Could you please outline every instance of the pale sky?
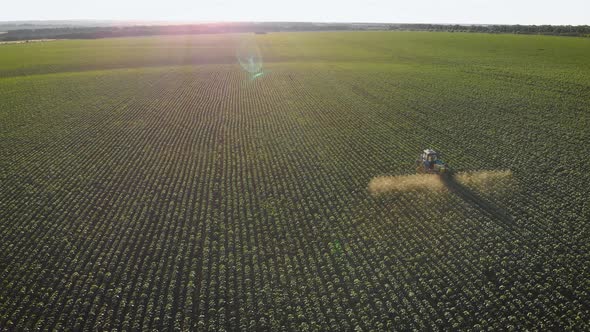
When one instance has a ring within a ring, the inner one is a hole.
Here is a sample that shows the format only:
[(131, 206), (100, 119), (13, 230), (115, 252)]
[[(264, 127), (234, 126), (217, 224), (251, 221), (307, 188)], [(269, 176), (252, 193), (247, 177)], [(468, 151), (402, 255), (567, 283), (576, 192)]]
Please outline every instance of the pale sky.
[(348, 0), (195, 0), (3, 0), (0, 6), (0, 21), (31, 20), (66, 20), (70, 19), (196, 21), (304, 21), (327, 22), (381, 22), (404, 23), (464, 23), (487, 24), (567, 24), (575, 25), (590, 24), (590, 0), (420, 0), (358, 0), (354, 1)]

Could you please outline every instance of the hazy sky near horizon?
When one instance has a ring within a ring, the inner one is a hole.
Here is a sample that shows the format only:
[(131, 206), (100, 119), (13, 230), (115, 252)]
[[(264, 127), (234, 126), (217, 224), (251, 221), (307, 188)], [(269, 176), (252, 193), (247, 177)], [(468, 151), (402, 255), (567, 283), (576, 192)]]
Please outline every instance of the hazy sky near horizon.
[(291, 0), (287, 1), (273, 0), (135, 0), (22, 0), (5, 2), (0, 11), (0, 21), (31, 20), (67, 20), (72, 19), (127, 20), (198, 21), (305, 21), (328, 22), (387, 22), (410, 23), (463, 23), (486, 24), (568, 24), (574, 25), (590, 24), (590, 0), (563, 0), (559, 1), (537, 0), (400, 0)]

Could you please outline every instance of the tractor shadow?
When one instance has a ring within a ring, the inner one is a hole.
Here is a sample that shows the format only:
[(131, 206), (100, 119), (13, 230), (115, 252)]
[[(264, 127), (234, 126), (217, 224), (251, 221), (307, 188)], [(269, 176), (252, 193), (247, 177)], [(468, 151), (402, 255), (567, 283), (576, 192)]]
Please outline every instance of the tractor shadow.
[(513, 217), (508, 214), (505, 210), (499, 207), (482, 197), (477, 192), (458, 182), (453, 174), (448, 173), (441, 176), (441, 180), (445, 187), (464, 201), (480, 209), (494, 219), (500, 221), (505, 228), (513, 229), (515, 225)]

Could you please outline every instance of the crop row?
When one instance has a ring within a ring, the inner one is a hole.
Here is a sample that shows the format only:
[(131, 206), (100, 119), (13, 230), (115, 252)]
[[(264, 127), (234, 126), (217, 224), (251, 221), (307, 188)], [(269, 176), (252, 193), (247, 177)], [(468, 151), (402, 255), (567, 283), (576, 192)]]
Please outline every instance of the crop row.
[[(521, 145), (528, 133), (508, 147), (485, 129), (498, 118), (478, 113), (454, 126), (465, 130), (449, 133), (447, 116), (475, 109), (471, 102), (454, 112), (441, 107), (468, 99), (469, 91), (449, 96), (406, 73), (370, 74), (316, 66), (282, 66), (251, 82), (232, 65), (124, 72), (68, 78), (73, 83), (64, 85), (50, 77), (35, 90), (50, 97), (38, 104), (13, 96), (10, 106), (33, 111), (34, 105), (45, 105), (47, 114), (29, 118), (13, 117), (8, 128), (23, 139), (4, 161), (0, 217), (0, 250), (4, 253), (0, 267), (0, 327), (101, 330), (116, 328), (130, 330), (163, 329), (196, 330), (228, 329), (327, 330), (456, 329), (477, 326), (488, 329), (527, 327), (540, 329), (588, 327), (587, 288), (587, 267), (572, 262), (587, 260), (587, 244), (562, 236), (550, 220), (567, 214), (541, 209), (529, 190), (538, 188), (535, 176), (514, 168), (516, 186), (507, 191), (482, 192), (483, 198), (509, 211), (516, 223), (510, 228), (500, 222), (497, 215), (446, 191), (435, 193), (420, 190), (374, 198), (367, 193), (366, 186), (374, 176), (412, 172), (415, 155), (429, 143), (458, 158), (454, 165), (463, 169), (499, 169), (524, 164)], [(551, 187), (551, 196), (559, 205), (572, 198), (568, 190)], [(504, 155), (493, 159), (481, 148), (490, 144)], [(19, 132), (16, 124), (37, 125), (39, 130)], [(514, 139), (521, 128), (507, 126), (507, 137)], [(483, 128), (469, 131), (464, 128), (481, 123)], [(509, 122), (523, 121), (515, 113)], [(568, 207), (577, 210), (579, 201)]]

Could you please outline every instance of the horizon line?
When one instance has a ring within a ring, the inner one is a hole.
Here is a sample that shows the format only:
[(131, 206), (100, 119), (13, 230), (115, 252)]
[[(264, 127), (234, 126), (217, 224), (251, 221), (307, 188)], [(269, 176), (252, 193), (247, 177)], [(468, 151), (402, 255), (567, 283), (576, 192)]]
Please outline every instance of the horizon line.
[(32, 19), (28, 20), (24, 19), (16, 20), (0, 20), (0, 24), (16, 24), (39, 23), (44, 23), (53, 24), (73, 22), (93, 22), (129, 24), (134, 23), (142, 23), (146, 24), (151, 23), (159, 23), (155, 25), (179, 25), (223, 23), (298, 23), (321, 24), (404, 24), (402, 25), (417, 24), (450, 25), (472, 26), (477, 25), (485, 26), (504, 25), (539, 26), (588, 26), (589, 24), (561, 24), (533, 23), (529, 24), (521, 23), (476, 23), (440, 22), (381, 22), (359, 21), (303, 21), (289, 20), (267, 21), (233, 20), (206, 20), (158, 19), (154, 20), (150, 19)]

